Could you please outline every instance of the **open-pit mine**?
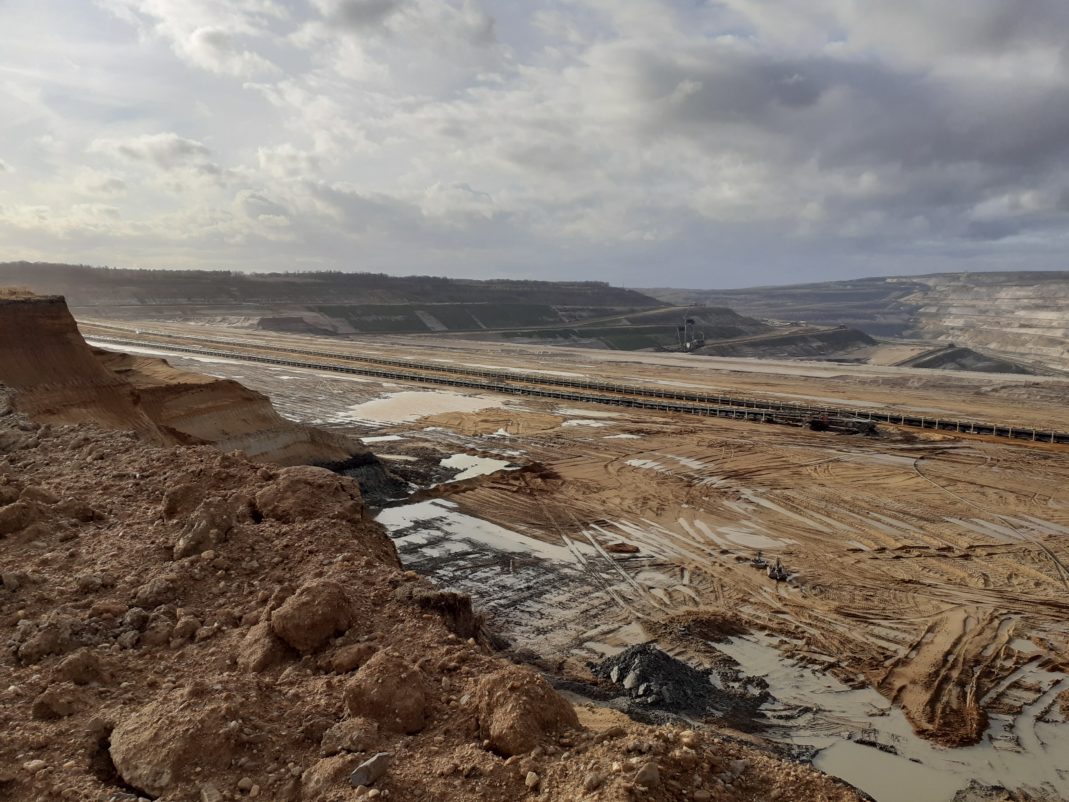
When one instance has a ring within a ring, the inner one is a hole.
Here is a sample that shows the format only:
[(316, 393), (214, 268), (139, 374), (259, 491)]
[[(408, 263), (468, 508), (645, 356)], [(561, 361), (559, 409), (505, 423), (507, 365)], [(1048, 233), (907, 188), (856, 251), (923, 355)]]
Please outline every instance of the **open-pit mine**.
[(397, 481), (372, 501), (405, 567), (430, 577), (443, 588), (468, 593), (487, 618), (498, 648), (537, 668), (574, 701), (623, 712), (639, 721), (714, 725), (747, 741), (768, 743), (860, 788), (881, 802), (1064, 798), (1069, 795), (1069, 456), (1069, 380), (1057, 377), (568, 349), (400, 336), (338, 340), (188, 324), (94, 319), (80, 322), (91, 346), (165, 359), (174, 367), (231, 379), (268, 396), (285, 418), (363, 440)]

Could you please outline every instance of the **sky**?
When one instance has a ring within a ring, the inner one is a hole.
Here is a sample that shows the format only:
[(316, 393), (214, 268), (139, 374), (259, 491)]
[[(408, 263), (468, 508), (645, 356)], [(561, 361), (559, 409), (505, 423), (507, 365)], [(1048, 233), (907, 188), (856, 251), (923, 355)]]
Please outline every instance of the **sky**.
[(1062, 0), (264, 0), (0, 0), (0, 260), (58, 261), (117, 266), (262, 270), (328, 269), (459, 276), (605, 280), (629, 286), (726, 287), (945, 271), (1069, 269), (1069, 2)]

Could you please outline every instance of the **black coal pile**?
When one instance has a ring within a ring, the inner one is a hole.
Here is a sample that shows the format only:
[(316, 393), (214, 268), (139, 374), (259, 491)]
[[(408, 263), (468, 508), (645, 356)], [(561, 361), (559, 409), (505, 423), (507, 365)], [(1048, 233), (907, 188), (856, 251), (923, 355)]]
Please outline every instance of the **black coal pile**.
[(690, 718), (703, 718), (712, 717), (744, 721), (752, 726), (756, 725), (760, 706), (771, 697), (766, 690), (723, 687), (711, 671), (703, 671), (677, 659), (651, 644), (634, 645), (619, 654), (589, 665), (595, 676), (608, 681), (622, 689), (634, 706)]
[(373, 508), (381, 508), (394, 501), (407, 498), (411, 493), (412, 488), (406, 480), (388, 468), (373, 453), (368, 452), (355, 455), (345, 461), (321, 466), (356, 480), (359, 486), (364, 503)]

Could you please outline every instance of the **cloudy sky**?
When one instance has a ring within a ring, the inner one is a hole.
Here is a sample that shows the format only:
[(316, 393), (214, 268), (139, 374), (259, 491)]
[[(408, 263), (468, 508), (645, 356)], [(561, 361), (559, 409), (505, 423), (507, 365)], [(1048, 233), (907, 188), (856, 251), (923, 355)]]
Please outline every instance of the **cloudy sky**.
[(987, 269), (1069, 269), (1069, 2), (1062, 0), (309, 0), (0, 0), (0, 260), (31, 259), (128, 266), (370, 270), (397, 273), (604, 279), (633, 286), (722, 287), (858, 276)]

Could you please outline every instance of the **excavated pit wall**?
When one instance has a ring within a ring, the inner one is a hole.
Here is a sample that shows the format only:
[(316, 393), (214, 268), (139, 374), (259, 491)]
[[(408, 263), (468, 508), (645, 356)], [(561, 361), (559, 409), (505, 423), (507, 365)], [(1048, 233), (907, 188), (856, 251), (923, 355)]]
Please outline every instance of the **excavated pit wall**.
[(173, 443), (173, 439), (163, 433), (145, 412), (135, 389), (98, 362), (81, 336), (63, 298), (59, 296), (17, 296), (13, 298), (0, 298), (0, 380), (14, 391), (15, 408), (38, 422), (59, 424), (89, 421), (106, 428), (132, 430), (147, 440), (159, 444)]

